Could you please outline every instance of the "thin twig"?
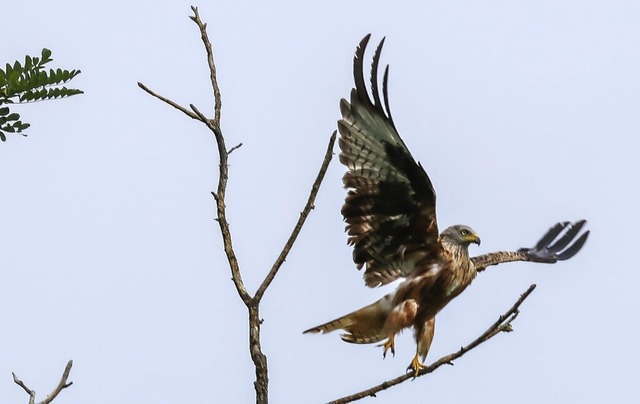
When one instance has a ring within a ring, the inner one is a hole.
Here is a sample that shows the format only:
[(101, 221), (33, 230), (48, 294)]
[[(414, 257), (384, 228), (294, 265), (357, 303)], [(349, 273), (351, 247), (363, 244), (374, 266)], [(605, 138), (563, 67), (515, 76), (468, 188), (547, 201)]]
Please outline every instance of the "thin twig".
[[(43, 400), (39, 404), (48, 404), (52, 402), (59, 394), (62, 390), (71, 386), (73, 382), (67, 382), (71, 369), (73, 365), (73, 361), (71, 359), (67, 364), (64, 371), (62, 376), (58, 384), (54, 390)], [(29, 404), (35, 404), (35, 400), (36, 392), (28, 388), (22, 381), (18, 379), (16, 375), (12, 371), (14, 382), (24, 389), (30, 397)]]
[(173, 101), (161, 95), (156, 93), (147, 87), (142, 83), (138, 82), (138, 86), (152, 96), (158, 99), (179, 110), (191, 118), (197, 120), (203, 120), (192, 112)]
[(198, 118), (200, 120), (205, 123), (209, 121), (209, 119), (201, 112), (199, 110), (194, 104), (190, 104), (190, 108), (191, 108)]
[(335, 142), (337, 132), (334, 131), (331, 137), (319, 172), (314, 182), (307, 202), (290, 236), (277, 259), (274, 263), (271, 269), (254, 295), (254, 300), (259, 301), (275, 277), (278, 271), (286, 258), (297, 238), (309, 214), (314, 207), (315, 199), (328, 167), (333, 155), (333, 149)]
[(29, 402), (29, 404), (35, 404), (35, 397), (36, 393), (35, 391), (30, 389), (20, 380), (19, 380), (14, 372), (12, 372), (14, 383), (15, 383), (21, 387), (30, 397)]
[(233, 147), (227, 151), (228, 156), (229, 155), (234, 151), (238, 149), (243, 146), (243, 143), (239, 143), (239, 144)]
[(212, 46), (206, 31), (207, 24), (202, 22), (199, 15), (197, 7), (191, 6), (192, 11), (194, 12), (194, 16), (190, 17), (199, 27), (201, 34), (201, 38), (205, 47), (210, 73), (210, 78), (214, 94), (215, 103), (214, 110), (214, 122), (220, 127), (222, 101), (221, 99), (221, 95), (217, 80), (217, 72), (214, 60)]
[[(426, 368), (421, 369), (417, 377), (433, 372), (441, 366), (446, 364), (451, 365), (453, 361), (459, 358), (469, 351), (492, 338), (496, 335), (502, 332), (508, 332), (512, 331), (511, 324), (517, 317), (519, 313), (519, 307), (535, 289), (536, 285), (532, 284), (520, 297), (512, 306), (508, 311), (501, 315), (497, 321), (478, 337), (466, 346), (462, 347), (457, 351), (439, 359)], [(373, 387), (348, 396), (343, 397), (330, 402), (329, 404), (340, 404), (349, 403), (370, 396), (375, 396), (376, 393), (394, 386), (414, 377), (413, 373), (409, 374), (406, 373), (400, 376), (382, 383)]]

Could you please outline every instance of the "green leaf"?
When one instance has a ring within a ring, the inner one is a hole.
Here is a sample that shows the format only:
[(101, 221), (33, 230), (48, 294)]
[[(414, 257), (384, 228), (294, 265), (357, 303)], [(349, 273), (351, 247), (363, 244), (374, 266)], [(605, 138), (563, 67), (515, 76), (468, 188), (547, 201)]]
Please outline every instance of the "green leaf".
[(20, 117), (21, 116), (17, 113), (10, 113), (6, 118), (7, 121), (15, 121), (19, 119)]
[(38, 79), (38, 75), (37, 73), (29, 76), (28, 83), (30, 88), (34, 88), (37, 87)]
[(9, 108), (7, 107), (4, 107), (0, 108), (0, 116), (4, 116), (8, 114), (9, 112)]
[(39, 71), (37, 75), (37, 86), (43, 86), (47, 84), (48, 78), (47, 73), (44, 71)]
[(18, 121), (11, 125), (14, 130), (17, 131), (14, 133), (20, 133), (25, 129), (25, 125), (26, 125), (26, 127), (30, 126), (27, 124), (24, 124), (20, 121)]
[(63, 91), (65, 91), (65, 96), (71, 96), (75, 95), (84, 94), (84, 91), (77, 89), (69, 89), (63, 88)]
[(30, 90), (27, 91), (20, 95), (19, 100), (21, 102), (28, 102), (33, 100), (34, 96), (32, 91)]
[(42, 57), (42, 65), (51, 61), (52, 61), (51, 57), (52, 53), (49, 49), (45, 48), (44, 47), (41, 53)]

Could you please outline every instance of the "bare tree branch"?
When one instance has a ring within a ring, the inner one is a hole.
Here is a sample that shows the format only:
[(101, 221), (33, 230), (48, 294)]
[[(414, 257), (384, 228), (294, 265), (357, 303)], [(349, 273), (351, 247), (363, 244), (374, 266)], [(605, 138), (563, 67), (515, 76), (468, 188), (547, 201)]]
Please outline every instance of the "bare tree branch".
[(217, 189), (215, 195), (217, 215), (217, 219), (223, 239), (224, 250), (231, 270), (233, 282), (240, 297), (248, 308), (251, 301), (251, 297), (244, 284), (241, 274), (238, 261), (233, 247), (229, 224), (226, 218), (226, 207), (225, 200), (228, 177), (228, 154), (222, 132), (219, 127), (213, 127), (214, 123), (208, 120), (206, 125), (214, 132), (219, 154), (219, 177)]
[(201, 38), (205, 47), (210, 73), (210, 78), (214, 94), (215, 101), (214, 112), (214, 121), (219, 128), (220, 124), (222, 100), (217, 80), (217, 72), (213, 56), (212, 45), (207, 34), (206, 29), (207, 26), (200, 18), (197, 7), (191, 6), (192, 11), (194, 12), (194, 16), (190, 17), (199, 27), (201, 34)]
[[(511, 323), (516, 319), (519, 313), (519, 307), (535, 289), (536, 285), (532, 284), (506, 312), (499, 317), (499, 319), (477, 338), (467, 345), (454, 352), (439, 359), (426, 368), (420, 370), (418, 377), (431, 373), (443, 365), (453, 365), (453, 361), (461, 357), (466, 353), (471, 350), (502, 332), (508, 332), (512, 331)], [(330, 402), (329, 404), (341, 404), (348, 403), (359, 400), (366, 397), (375, 397), (376, 393), (401, 383), (409, 379), (416, 378), (411, 374), (406, 373), (400, 376), (382, 383), (373, 387), (348, 396), (343, 397)]]
[(262, 297), (276, 275), (293, 245), (307, 217), (313, 208), (316, 196), (333, 154), (333, 148), (336, 137), (336, 132), (332, 135), (319, 172), (313, 185), (307, 202), (289, 238), (279, 256), (253, 297), (248, 292), (243, 282), (238, 261), (234, 251), (229, 224), (227, 221), (225, 200), (227, 183), (229, 176), (228, 167), (228, 158), (230, 153), (242, 146), (242, 142), (228, 150), (221, 127), (221, 108), (222, 104), (212, 47), (206, 29), (207, 25), (201, 20), (197, 8), (192, 6), (194, 16), (189, 17), (199, 28), (202, 41), (206, 50), (214, 99), (214, 118), (209, 120), (195, 105), (190, 104), (190, 111), (165, 97), (155, 93), (139, 82), (139, 87), (151, 95), (181, 111), (191, 118), (203, 122), (213, 133), (217, 144), (219, 159), (219, 173), (217, 189), (212, 194), (216, 203), (217, 220), (222, 236), (224, 249), (230, 269), (232, 280), (241, 299), (248, 309), (249, 319), (249, 348), (251, 357), (255, 367), (256, 377), (254, 384), (257, 403), (268, 403), (268, 374), (267, 359), (261, 349), (260, 334), (262, 320), (259, 313), (259, 305)]
[[(307, 202), (288, 240), (276, 261), (256, 292), (251, 302), (249, 309), (250, 345), (250, 350), (256, 369), (256, 375), (257, 379), (254, 384), (259, 399), (262, 392), (266, 401), (268, 377), (267, 368), (267, 357), (261, 352), (260, 337), (260, 333), (262, 321), (259, 314), (259, 307), (262, 296), (275, 277), (278, 271), (285, 260), (309, 214), (314, 207), (314, 202), (318, 191), (333, 155), (333, 149), (336, 137), (336, 132), (334, 132), (331, 137), (319, 172), (314, 182)], [(261, 380), (265, 385), (260, 385)], [(258, 400), (258, 402), (268, 402)]]
[[(67, 364), (64, 371), (60, 381), (54, 390), (43, 400), (39, 404), (48, 404), (52, 402), (58, 395), (63, 389), (67, 388), (73, 384), (73, 382), (67, 382), (73, 363), (71, 359)], [(25, 390), (30, 397), (29, 404), (35, 404), (35, 400), (36, 392), (28, 388), (25, 383), (18, 379), (15, 373), (12, 372), (14, 382)]]
[(242, 301), (249, 310), (250, 324), (250, 352), (256, 368), (257, 378), (256, 384), (257, 402), (267, 403), (266, 359), (259, 358), (261, 354), (259, 344), (252, 341), (254, 332), (257, 327), (259, 336), (259, 327), (253, 326), (254, 322), (259, 320), (252, 320), (252, 316), (258, 318), (257, 306), (253, 311), (251, 306), (252, 298), (245, 286), (242, 278), (238, 261), (234, 251), (229, 224), (226, 217), (226, 209), (225, 200), (228, 177), (228, 152), (220, 125), (221, 115), (221, 96), (217, 81), (216, 71), (212, 47), (206, 32), (206, 26), (199, 17), (198, 8), (191, 6), (194, 13), (190, 18), (198, 27), (201, 33), (202, 40), (206, 50), (212, 84), (214, 91), (215, 115), (214, 119), (208, 119), (195, 105), (190, 104), (191, 111), (164, 97), (153, 92), (141, 83), (138, 83), (139, 87), (151, 95), (176, 108), (191, 118), (203, 122), (213, 133), (217, 144), (219, 159), (219, 173), (217, 189), (212, 194), (216, 202), (217, 222), (220, 228), (223, 241), (223, 246), (231, 273), (231, 278)]
[(275, 277), (279, 269), (284, 262), (309, 214), (314, 207), (315, 199), (329, 164), (333, 155), (333, 148), (335, 143), (337, 132), (334, 131), (330, 139), (321, 168), (314, 182), (307, 202), (290, 236), (280, 254), (274, 263), (270, 271), (256, 292), (254, 300), (260, 301), (264, 293)]
[(29, 403), (30, 404), (35, 404), (35, 397), (36, 393), (35, 391), (30, 389), (20, 380), (19, 380), (14, 372), (12, 372), (13, 379), (16, 384), (23, 388), (24, 391), (30, 396)]
[(232, 153), (234, 151), (238, 149), (243, 146), (243, 143), (239, 143), (238, 145), (234, 146), (230, 149), (227, 152), (228, 155)]
[(142, 83), (138, 81), (138, 86), (152, 96), (157, 98), (162, 101), (179, 110), (184, 113), (191, 118), (197, 120), (203, 120), (192, 112), (173, 101), (156, 93), (147, 87)]

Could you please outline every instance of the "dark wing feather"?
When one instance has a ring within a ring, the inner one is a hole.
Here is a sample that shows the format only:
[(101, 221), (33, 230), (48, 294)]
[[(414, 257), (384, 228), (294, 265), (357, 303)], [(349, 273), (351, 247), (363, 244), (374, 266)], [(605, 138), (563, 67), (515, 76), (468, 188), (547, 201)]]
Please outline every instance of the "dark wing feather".
[(439, 259), (442, 250), (438, 240), (438, 232), (435, 213), (435, 194), (431, 181), (421, 165), (416, 162), (398, 133), (391, 118), (387, 93), (388, 65), (384, 75), (381, 101), (378, 83), (378, 66), (384, 39), (380, 42), (373, 57), (371, 76), (372, 101), (366, 88), (364, 76), (364, 52), (371, 35), (367, 35), (360, 43), (354, 59), (354, 75), (355, 87), (351, 93), (350, 101), (342, 99), (340, 103), (342, 119), (338, 121), (340, 153), (340, 160), (348, 169), (342, 180), (348, 192), (342, 209), (350, 244), (354, 246), (353, 258), (359, 269), (365, 267), (365, 281), (368, 286), (377, 286), (411, 274), (419, 262), (421, 267)]
[(576, 240), (576, 237), (586, 223), (586, 220), (580, 220), (574, 224), (570, 222), (564, 222), (558, 223), (554, 226), (531, 248), (524, 248), (520, 249), (516, 252), (497, 252), (483, 255), (471, 258), (475, 266), (477, 271), (482, 271), (488, 266), (507, 262), (520, 261), (526, 261), (546, 263), (553, 263), (571, 258), (583, 247), (589, 235), (589, 231), (584, 232)]

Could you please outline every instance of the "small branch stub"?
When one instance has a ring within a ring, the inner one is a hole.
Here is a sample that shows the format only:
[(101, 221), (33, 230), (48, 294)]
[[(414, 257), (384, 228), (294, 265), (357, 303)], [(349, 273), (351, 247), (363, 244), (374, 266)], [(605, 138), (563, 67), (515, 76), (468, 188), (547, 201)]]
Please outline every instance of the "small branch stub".
[(243, 143), (239, 143), (239, 144), (235, 146), (228, 150), (227, 154), (229, 155), (234, 151), (238, 149), (243, 146)]

